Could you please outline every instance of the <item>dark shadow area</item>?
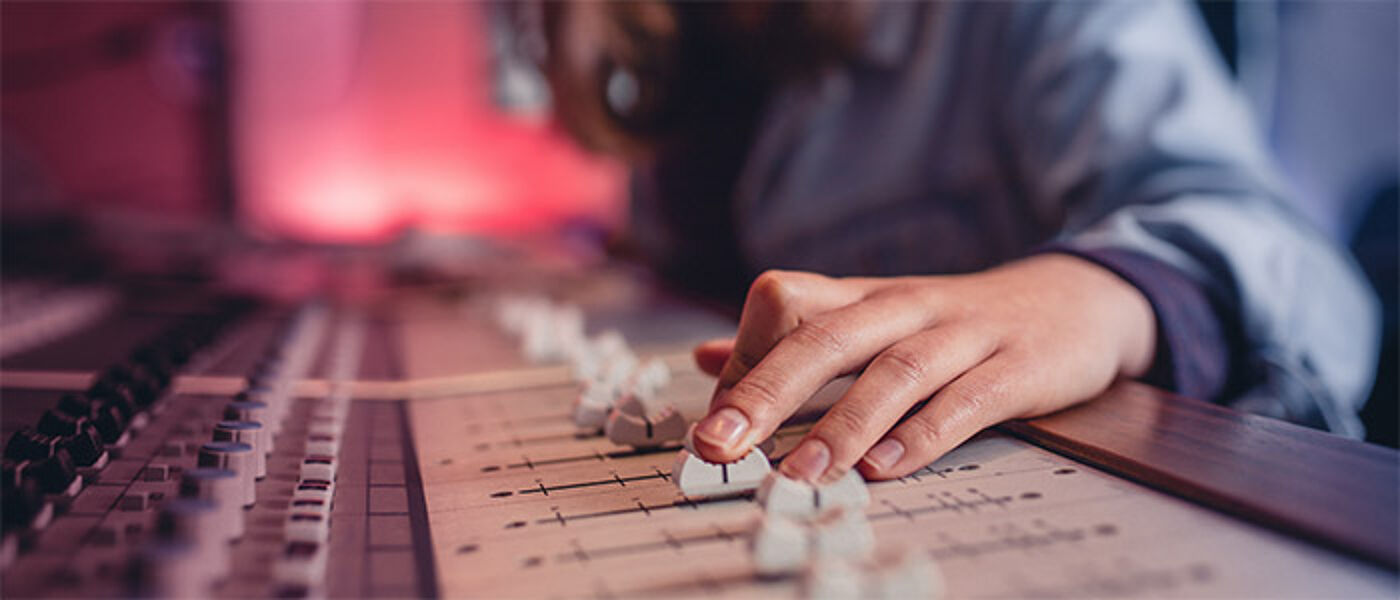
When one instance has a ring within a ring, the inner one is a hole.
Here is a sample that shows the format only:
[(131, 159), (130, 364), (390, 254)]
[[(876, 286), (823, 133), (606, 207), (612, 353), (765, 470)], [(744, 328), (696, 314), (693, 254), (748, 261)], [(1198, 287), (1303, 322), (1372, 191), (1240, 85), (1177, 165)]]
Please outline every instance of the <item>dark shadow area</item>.
[(1397, 351), (1397, 297), (1400, 293), (1400, 279), (1396, 279), (1400, 257), (1400, 239), (1397, 235), (1397, 225), (1400, 221), (1400, 214), (1397, 210), (1397, 184), (1393, 183), (1377, 195), (1363, 219), (1352, 243), (1352, 249), (1381, 301), (1383, 313), (1381, 350), (1377, 368), (1377, 377), (1369, 400), (1361, 413), (1367, 432), (1367, 441), (1392, 447), (1397, 447), (1397, 430), (1400, 426), (1400, 418), (1397, 414), (1397, 405), (1400, 401), (1400, 393), (1397, 389), (1397, 365), (1400, 361)]

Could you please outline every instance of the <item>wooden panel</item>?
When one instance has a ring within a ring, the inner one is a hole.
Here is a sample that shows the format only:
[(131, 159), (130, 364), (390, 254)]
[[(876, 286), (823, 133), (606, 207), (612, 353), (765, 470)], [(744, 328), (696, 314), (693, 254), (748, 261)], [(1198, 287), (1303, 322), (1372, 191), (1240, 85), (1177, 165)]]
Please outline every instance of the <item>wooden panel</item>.
[(1296, 535), (1395, 570), (1400, 562), (1397, 551), (1400, 480), (1400, 453), (1385, 448), (1167, 393), (1138, 383), (1122, 382), (1094, 401), (1044, 417), (1002, 425), (1005, 431), (1125, 477), (1281, 531)]

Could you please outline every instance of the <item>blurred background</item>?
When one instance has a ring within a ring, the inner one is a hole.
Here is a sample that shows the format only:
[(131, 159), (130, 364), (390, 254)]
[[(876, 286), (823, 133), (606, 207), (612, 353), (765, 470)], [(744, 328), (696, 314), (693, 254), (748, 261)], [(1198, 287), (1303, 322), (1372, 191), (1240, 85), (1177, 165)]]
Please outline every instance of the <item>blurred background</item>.
[[(531, 4), (348, 0), (332, 2), (7, 2), (0, 4), (0, 122), (4, 263), (7, 272), (48, 269), (61, 254), (100, 274), (115, 268), (208, 270), (191, 257), (266, 254), (269, 248), (417, 248), (425, 238), (438, 245), (565, 237), (595, 248), (625, 228), (625, 168), (573, 146), (551, 116), (547, 89), (532, 65), (544, 49), (530, 20), (540, 18)], [(1366, 415), (1373, 440), (1394, 445), (1396, 437), (1397, 172), (1400, 159), (1399, 3), (1392, 0), (1325, 1), (1197, 2), (1199, 10), (1297, 189), (1298, 210), (1357, 256), (1385, 304), (1387, 333), (1375, 398)]]
[(510, 235), (583, 219), (614, 227), (620, 214), (622, 172), (618, 165), (577, 151), (550, 122), (545, 88), (526, 71), (503, 5), (447, 2), (5, 2), (3, 9), (3, 104), (6, 217), (75, 211), (180, 222), (227, 218), (254, 235), (331, 243), (380, 243), (411, 229)]

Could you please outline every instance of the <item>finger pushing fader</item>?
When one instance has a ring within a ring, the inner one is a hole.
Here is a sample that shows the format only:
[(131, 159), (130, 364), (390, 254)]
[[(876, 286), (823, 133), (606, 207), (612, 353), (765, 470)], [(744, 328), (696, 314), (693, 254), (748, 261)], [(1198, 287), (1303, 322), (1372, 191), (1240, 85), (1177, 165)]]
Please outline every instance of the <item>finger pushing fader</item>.
[(685, 448), (679, 451), (673, 469), (672, 478), (682, 493), (688, 496), (723, 495), (756, 489), (771, 469), (768, 459), (760, 448), (754, 447), (741, 459), (732, 463), (710, 463), (698, 457), (693, 445), (693, 425), (685, 436)]

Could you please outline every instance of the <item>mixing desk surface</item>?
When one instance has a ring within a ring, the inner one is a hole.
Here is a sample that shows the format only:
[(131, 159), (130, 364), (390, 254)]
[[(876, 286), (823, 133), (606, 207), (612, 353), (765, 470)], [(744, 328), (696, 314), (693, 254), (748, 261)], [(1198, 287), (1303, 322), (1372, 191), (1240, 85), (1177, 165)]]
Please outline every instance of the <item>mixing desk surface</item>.
[[(703, 463), (685, 451), (686, 424), (704, 412), (713, 383), (689, 363), (691, 344), (733, 331), (732, 321), (659, 294), (625, 271), (604, 269), (560, 283), (512, 282), (417, 287), (351, 300), (326, 299), (293, 305), (233, 299), (180, 286), (149, 284), (118, 289), (25, 284), (0, 317), (4, 452), (4, 597), (180, 596), (185, 597), (656, 597), (660, 596), (779, 597), (1397, 597), (1395, 453), (1202, 407), (1193, 420), (1236, 428), (1199, 434), (1200, 448), (1234, 444), (1239, 457), (1199, 460), (1199, 477), (1184, 475), (1172, 444), (1196, 443), (1170, 408), (1153, 405), (1147, 431), (1171, 431), (1115, 447), (1109, 441), (1124, 407), (1194, 402), (1128, 384), (1072, 413), (983, 433), (933, 464), (900, 480), (866, 483), (854, 478), (820, 489), (782, 479), (772, 470), (843, 384), (835, 382), (755, 454), (732, 466)], [(1338, 466), (1328, 481), (1259, 467), (1269, 460), (1316, 464), (1318, 455)], [(1293, 498), (1242, 498), (1236, 489), (1267, 489), (1272, 480), (1293, 486)]]

